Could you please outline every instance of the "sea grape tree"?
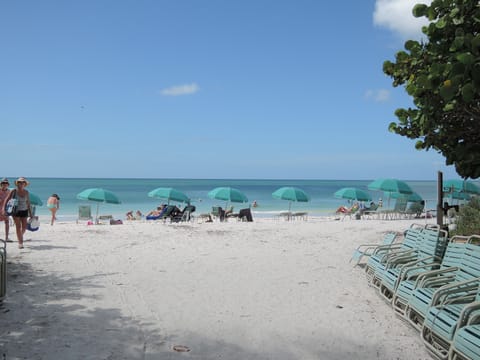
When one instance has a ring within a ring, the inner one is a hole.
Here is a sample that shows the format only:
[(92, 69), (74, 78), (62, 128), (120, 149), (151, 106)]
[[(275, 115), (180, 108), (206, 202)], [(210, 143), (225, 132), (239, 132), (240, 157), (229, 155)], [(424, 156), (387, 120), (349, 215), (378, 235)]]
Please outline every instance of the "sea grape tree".
[(430, 5), (416, 4), (412, 12), (415, 17), (427, 17), (430, 23), (421, 29), (427, 38), (422, 41), (409, 40), (404, 43), (405, 50), (396, 53), (394, 62), (384, 61), (383, 72), (392, 78), (394, 87), (403, 86), (408, 94), (413, 98), (414, 107), (396, 109), (395, 114), (398, 121), (390, 123), (389, 130), (402, 136), (417, 140), (415, 147), (420, 150), (434, 149), (445, 157), (447, 165), (454, 164), (458, 174), (465, 178), (480, 178), (480, 2), (476, 0), (433, 0)]

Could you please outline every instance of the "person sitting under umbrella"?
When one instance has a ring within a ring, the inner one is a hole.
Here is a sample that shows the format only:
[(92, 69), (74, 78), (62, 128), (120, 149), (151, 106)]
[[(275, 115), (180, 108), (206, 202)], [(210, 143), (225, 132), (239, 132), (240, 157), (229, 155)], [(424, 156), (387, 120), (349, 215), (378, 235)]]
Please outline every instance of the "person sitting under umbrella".
[(155, 220), (161, 218), (161, 217), (166, 210), (166, 208), (167, 208), (165, 204), (162, 204), (155, 209), (151, 211), (146, 215), (146, 219), (149, 220)]

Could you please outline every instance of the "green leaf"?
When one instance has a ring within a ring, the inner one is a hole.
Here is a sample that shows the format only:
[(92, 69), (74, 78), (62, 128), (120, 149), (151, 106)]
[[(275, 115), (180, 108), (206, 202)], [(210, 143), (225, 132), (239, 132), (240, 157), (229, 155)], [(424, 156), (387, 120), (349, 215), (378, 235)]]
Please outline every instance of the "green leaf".
[(391, 132), (396, 132), (397, 126), (397, 125), (395, 122), (391, 122), (389, 125), (388, 130)]
[(478, 63), (474, 65), (472, 69), (472, 78), (476, 86), (480, 88), (480, 63), (479, 65)]
[(465, 65), (459, 62), (458, 62), (454, 64), (451, 70), (451, 75), (454, 76), (459, 75), (463, 75), (465, 72)]
[(445, 28), (447, 24), (445, 20), (445, 19), (441, 18), (443, 19), (438, 20), (436, 24), (435, 25), (437, 29), (441, 29)]
[(479, 55), (480, 51), (480, 35), (478, 35), (474, 37), (473, 38), (471, 41), (472, 52), (477, 55)]
[(462, 96), (465, 102), (469, 103), (470, 101), (471, 103), (474, 98), (475, 94), (475, 89), (472, 83), (466, 83), (468, 84), (464, 85), (461, 92), (462, 92)]
[(465, 38), (462, 36), (457, 36), (454, 41), (453, 43), (457, 49), (459, 49), (463, 47), (464, 46), (464, 42)]
[(424, 142), (420, 140), (415, 143), (415, 147), (417, 150), (421, 150), (424, 149)]
[(459, 17), (457, 18), (453, 18), (452, 22), (453, 22), (454, 25), (458, 26), (464, 23), (464, 19), (463, 17)]
[(419, 47), (419, 43), (417, 41), (411, 40), (409, 40), (405, 42), (405, 49), (412, 52), (414, 50)]
[(417, 4), (413, 7), (412, 12), (413, 16), (418, 18), (419, 17), (426, 16), (428, 8), (427, 5), (423, 4)]
[(465, 52), (467, 53), (462, 53), (456, 56), (457, 60), (466, 65), (472, 65), (475, 61), (475, 57), (469, 52)]
[(445, 86), (445, 85), (440, 88), (439, 92), (441, 96), (444, 100), (448, 101), (452, 100), (455, 95), (455, 87), (450, 85)]
[(451, 102), (449, 103), (448, 103), (443, 107), (445, 108), (443, 108), (445, 112), (447, 112), (451, 111), (455, 109), (455, 103)]
[(394, 69), (394, 65), (390, 60), (389, 62), (388, 60), (383, 63), (383, 72), (386, 74), (391, 76), (393, 73)]

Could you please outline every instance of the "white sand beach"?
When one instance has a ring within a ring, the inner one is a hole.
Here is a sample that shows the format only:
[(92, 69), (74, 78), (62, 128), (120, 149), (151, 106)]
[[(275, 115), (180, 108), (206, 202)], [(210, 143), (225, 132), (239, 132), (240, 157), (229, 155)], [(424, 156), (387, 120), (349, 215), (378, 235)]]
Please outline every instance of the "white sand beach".
[[(0, 356), (7, 360), (22, 359), (225, 359), (229, 360), (354, 359), (430, 359), (416, 331), (394, 315), (393, 311), (367, 284), (363, 269), (349, 265), (350, 256), (358, 244), (382, 241), (383, 233), (393, 230), (403, 232), (414, 220), (349, 220), (315, 219), (292, 222), (259, 219), (252, 223), (245, 222), (169, 224), (131, 221), (118, 226), (57, 223), (51, 227), (44, 218), (39, 232), (27, 233), (25, 249), (19, 250), (16, 243), (8, 243), (8, 294), (0, 309)], [(182, 345), (188, 352), (176, 352)]]

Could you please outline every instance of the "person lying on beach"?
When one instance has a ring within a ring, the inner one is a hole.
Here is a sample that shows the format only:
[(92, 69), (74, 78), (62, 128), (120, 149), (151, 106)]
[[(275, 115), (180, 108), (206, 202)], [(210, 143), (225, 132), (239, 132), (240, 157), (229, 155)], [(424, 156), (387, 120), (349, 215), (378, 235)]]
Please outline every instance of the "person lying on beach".
[(166, 208), (166, 207), (163, 203), (162, 205), (151, 211), (146, 215), (148, 219), (149, 218), (156, 218), (161, 216), (163, 212)]
[(344, 206), (340, 206), (336, 211), (336, 213), (353, 213), (358, 210), (359, 206), (359, 204), (358, 203), (354, 203), (350, 208)]

